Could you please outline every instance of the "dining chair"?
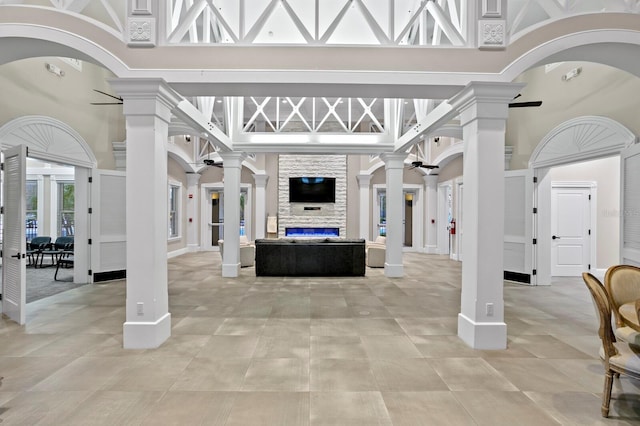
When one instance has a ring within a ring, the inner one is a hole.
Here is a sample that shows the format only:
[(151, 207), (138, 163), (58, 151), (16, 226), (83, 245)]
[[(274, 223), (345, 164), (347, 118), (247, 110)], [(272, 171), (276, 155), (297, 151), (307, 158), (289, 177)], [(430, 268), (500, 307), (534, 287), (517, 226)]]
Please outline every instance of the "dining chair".
[(38, 259), (44, 249), (49, 245), (51, 241), (51, 237), (45, 236), (36, 236), (29, 242), (27, 246), (26, 255), (28, 259), (28, 264), (37, 267)]
[(599, 328), (598, 333), (602, 343), (599, 354), (604, 364), (605, 378), (601, 411), (603, 417), (608, 417), (614, 375), (625, 375), (640, 380), (640, 347), (621, 341), (616, 341), (611, 320), (611, 304), (604, 285), (594, 276), (587, 271), (581, 275), (591, 294), (599, 321)]
[(640, 297), (640, 268), (635, 266), (622, 264), (613, 266), (607, 269), (604, 279), (604, 284), (611, 303), (616, 326), (614, 333), (618, 339), (640, 346), (640, 333), (624, 323), (620, 313), (620, 309), (633, 309), (635, 312), (635, 303)]

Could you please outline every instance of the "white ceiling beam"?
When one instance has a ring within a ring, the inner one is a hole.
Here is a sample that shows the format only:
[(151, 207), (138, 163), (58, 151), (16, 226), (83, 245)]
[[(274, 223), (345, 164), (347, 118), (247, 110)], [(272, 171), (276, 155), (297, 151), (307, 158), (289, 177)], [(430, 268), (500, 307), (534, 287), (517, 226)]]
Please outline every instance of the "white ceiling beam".
[(124, 32), (123, 24), (118, 15), (114, 10), (110, 3), (106, 0), (100, 0), (104, 8), (111, 19), (121, 33), (125, 33)]
[(399, 35), (395, 40), (395, 44), (400, 44), (401, 40), (410, 32), (416, 21), (421, 15), (423, 11), (426, 6), (427, 2), (423, 0), (405, 27)]
[(393, 35), (387, 36), (382, 29), (378, 24), (376, 20), (365, 5), (362, 0), (356, 0), (356, 4), (359, 8), (370, 28), (371, 29), (381, 45), (385, 45), (390, 44), (392, 39), (393, 39)]
[(329, 26), (325, 32), (320, 39), (321, 44), (325, 44), (335, 31), (340, 22), (341, 22), (352, 3), (352, 0), (348, 0), (340, 11), (336, 17)]
[(430, 112), (425, 118), (421, 120), (395, 142), (395, 152), (404, 152), (420, 140), (420, 135), (425, 135), (425, 137), (430, 133), (434, 131), (458, 115), (458, 114), (448, 102), (444, 101)]
[(281, 0), (281, 4), (282, 4), (286, 12), (290, 17), (298, 30), (305, 39), (308, 44), (314, 44), (316, 41), (312, 35), (311, 35), (298, 16), (286, 0)]
[(279, 3), (279, 0), (272, 0), (270, 4), (267, 6), (263, 12), (258, 18), (253, 26), (246, 35), (243, 40), (243, 42), (248, 43), (253, 43), (255, 39), (263, 28), (267, 21), (270, 16), (272, 15)]
[(434, 2), (431, 1), (427, 3), (426, 8), (434, 18), (436, 22), (436, 25), (439, 25), (444, 33), (452, 43), (454, 45), (458, 46), (462, 46), (465, 44), (465, 40), (455, 27), (451, 24), (442, 8)]
[(190, 125), (205, 138), (213, 141), (221, 151), (233, 151), (233, 144), (229, 137), (210, 121), (194, 106), (188, 101), (188, 100), (184, 99), (178, 103), (172, 112), (180, 119)]
[(203, 11), (207, 5), (206, 0), (198, 0), (194, 5), (190, 7), (185, 15), (180, 21), (178, 25), (170, 35), (169, 34), (168, 41), (171, 43), (179, 43), (185, 35), (187, 31), (190, 31), (192, 26), (194, 25), (197, 18)]
[(537, 2), (544, 10), (548, 14), (550, 18), (556, 18), (565, 14), (565, 9), (557, 0), (537, 0)]
[[(238, 43), (238, 38), (224, 18), (219, 11), (218, 8), (214, 5), (212, 0), (207, 0), (209, 7), (210, 11), (217, 17), (216, 22), (223, 27), (226, 32), (233, 41), (234, 43)], [(242, 8), (243, 3), (242, 1), (241, 6)]]

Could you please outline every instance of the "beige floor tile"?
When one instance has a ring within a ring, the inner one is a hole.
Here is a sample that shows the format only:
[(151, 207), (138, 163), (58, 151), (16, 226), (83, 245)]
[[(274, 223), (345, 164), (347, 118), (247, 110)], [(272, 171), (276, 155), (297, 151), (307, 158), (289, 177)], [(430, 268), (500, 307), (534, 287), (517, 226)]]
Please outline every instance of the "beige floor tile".
[(157, 357), (150, 355), (134, 358), (128, 362), (125, 369), (115, 375), (105, 383), (103, 390), (122, 391), (166, 391), (183, 375), (186, 368), (192, 360), (189, 358), (179, 358)]
[(254, 336), (262, 334), (267, 320), (266, 318), (226, 318), (223, 323), (219, 326), (215, 332), (216, 335), (233, 335), (231, 336), (249, 335)]
[(485, 390), (483, 391), (467, 391), (453, 392), (454, 396), (472, 417), (479, 426), (535, 426), (560, 425), (561, 423), (555, 420), (540, 407), (535, 404), (521, 392), (502, 392), (494, 390)]
[(141, 425), (150, 426), (160, 425), (169, 426), (200, 425), (221, 426), (225, 425), (232, 407), (236, 393), (232, 392), (215, 392), (193, 391), (189, 392), (181, 391), (172, 391), (165, 394), (145, 418)]
[(285, 359), (253, 359), (247, 371), (242, 388), (243, 391), (278, 391), (297, 392), (309, 390), (309, 361), (305, 359), (283, 358)]
[(525, 336), (513, 337), (512, 342), (514, 347), (520, 347), (540, 358), (555, 358), (588, 359), (590, 356), (553, 336), (547, 335), (533, 335), (529, 336)]
[(0, 382), (0, 390), (5, 391), (25, 391), (30, 389), (37, 384), (64, 367), (75, 359), (71, 357), (0, 357), (0, 374), (3, 378)]
[(374, 375), (380, 391), (423, 391), (448, 390), (447, 386), (432, 367), (427, 359), (406, 359), (390, 360), (372, 360), (371, 365)]
[(513, 391), (518, 391), (516, 387), (484, 360), (479, 358), (446, 358), (444, 359), (431, 359), (430, 363), (435, 370), (448, 386), (450, 390), (455, 391), (469, 390), (478, 391), (486, 390)]
[(366, 358), (367, 355), (361, 340), (359, 336), (311, 336), (311, 358), (318, 359), (343, 358), (351, 359), (358, 358)]
[(61, 338), (62, 336), (51, 334), (21, 334), (17, 332), (13, 332), (2, 336), (2, 345), (0, 345), (0, 356), (24, 356)]
[(46, 425), (60, 425), (67, 424), (66, 419), (73, 415), (87, 398), (91, 396), (92, 392), (80, 391), (69, 391), (53, 390), (55, 391), (37, 392), (32, 391), (20, 393), (14, 398), (8, 401), (4, 402), (0, 406), (0, 418), (2, 426), (15, 425), (22, 425), (27, 426), (39, 424)]
[(576, 382), (575, 378), (569, 376), (563, 373), (562, 369), (555, 366), (555, 360), (550, 360), (533, 358), (523, 359), (514, 359), (496, 358), (486, 360), (489, 364), (505, 377), (521, 391), (550, 392), (548, 391), (560, 392), (564, 391), (569, 392), (581, 392), (588, 391), (582, 386)]
[(422, 354), (419, 351), (407, 336), (361, 336), (362, 342), (368, 357), (372, 359), (387, 359), (410, 358), (422, 358)]
[(242, 392), (236, 394), (234, 403), (225, 426), (304, 426), (309, 424), (309, 392)]
[(73, 361), (33, 387), (32, 390), (41, 391), (84, 391), (99, 390), (112, 378), (126, 368), (126, 364), (121, 357), (81, 357)]
[(369, 319), (361, 318), (355, 318), (354, 321), (358, 330), (358, 334), (362, 336), (373, 336), (396, 335), (405, 335), (405, 332), (393, 318), (387, 318), (389, 319), (381, 318), (378, 319), (374, 318)]
[(260, 336), (256, 349), (253, 355), (254, 358), (299, 358), (308, 360), (310, 352), (310, 337), (307, 335), (298, 335), (294, 334), (290, 336)]
[(241, 390), (244, 379), (250, 363), (250, 359), (225, 359), (195, 358), (189, 364), (171, 387), (170, 391), (237, 391)]
[(197, 356), (198, 357), (217, 358), (227, 358), (231, 359), (240, 358), (251, 358), (255, 351), (259, 338), (258, 336), (218, 336), (217, 335), (209, 338), (206, 344), (201, 349)]
[(292, 318), (284, 319), (270, 317), (265, 325), (263, 332), (263, 336), (284, 336), (299, 335), (310, 336), (310, 325), (311, 323), (309, 318), (301, 319)]
[(201, 350), (208, 342), (210, 338), (209, 336), (195, 335), (175, 335), (166, 340), (159, 348), (153, 349), (154, 356), (161, 357), (175, 357), (179, 358), (186, 357), (190, 358), (198, 354)]
[(310, 407), (310, 423), (312, 426), (319, 425), (325, 425), (329, 426), (338, 425), (360, 425), (364, 426), (383, 425), (392, 425), (391, 420), (383, 399), (379, 392), (311, 392)]
[(450, 335), (457, 336), (457, 316), (453, 317), (417, 318), (408, 316), (396, 318), (397, 323), (403, 328), (408, 335)]
[(199, 335), (213, 335), (223, 322), (223, 318), (189, 317), (179, 318), (176, 324), (172, 328), (172, 334), (174, 335), (178, 334)]
[(455, 398), (451, 392), (441, 391), (430, 391), (428, 392), (382, 392), (384, 401), (394, 426), (440, 426), (444, 425), (451, 426), (475, 426), (476, 424), (472, 418)]
[(465, 343), (457, 336), (439, 335), (410, 335), (409, 337), (413, 343), (425, 358), (474, 357), (482, 357), (482, 351), (474, 350)]
[(609, 418), (602, 418), (600, 409), (602, 402), (601, 396), (592, 393), (576, 392), (556, 392), (552, 389), (548, 392), (525, 392), (525, 395), (548, 414), (561, 424), (565, 426), (603, 425), (628, 425), (633, 424), (624, 420), (616, 419), (615, 414)]
[(94, 346), (102, 344), (109, 339), (109, 335), (93, 334), (75, 334), (73, 335), (66, 335), (44, 346), (29, 352), (29, 356), (44, 357), (64, 356), (77, 357), (82, 355), (89, 351)]
[(106, 426), (115, 425), (140, 424), (144, 419), (152, 410), (162, 396), (164, 392), (131, 392), (109, 391), (97, 391), (92, 394), (79, 405), (76, 410), (68, 415), (64, 420), (64, 425), (76, 425), (80, 426), (91, 425), (102, 425)]
[(359, 332), (354, 319), (349, 318), (347, 319), (311, 319), (310, 332), (312, 336), (343, 336), (347, 335), (354, 336), (358, 336)]
[(310, 387), (311, 391), (378, 391), (378, 386), (371, 367), (370, 361), (366, 359), (312, 359), (310, 363)]

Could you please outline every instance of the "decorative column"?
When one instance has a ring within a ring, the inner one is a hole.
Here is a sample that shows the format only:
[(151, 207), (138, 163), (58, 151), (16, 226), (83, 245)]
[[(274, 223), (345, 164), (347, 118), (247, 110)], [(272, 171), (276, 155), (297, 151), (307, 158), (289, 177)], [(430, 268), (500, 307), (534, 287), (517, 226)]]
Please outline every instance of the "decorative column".
[(260, 239), (265, 238), (266, 234), (266, 187), (269, 177), (269, 176), (263, 173), (257, 173), (253, 175), (255, 183), (255, 189), (256, 187), (255, 196), (255, 239)]
[(385, 265), (385, 276), (390, 277), (403, 277), (403, 211), (404, 207), (403, 186), (403, 180), (404, 160), (408, 154), (404, 153), (389, 153), (379, 156), (385, 162), (386, 178), (386, 207), (387, 213), (386, 236)]
[(425, 225), (426, 237), (425, 252), (431, 254), (437, 254), (437, 231), (438, 227), (437, 220), (437, 210), (438, 206), (437, 199), (437, 191), (438, 175), (424, 175), (423, 178), (425, 182), (426, 192), (426, 216)]
[(224, 174), (224, 243), (222, 273), (222, 277), (238, 277), (240, 268), (239, 238), (240, 232), (240, 210), (241, 172), (242, 162), (245, 158), (246, 154), (239, 152), (224, 152), (220, 154), (223, 160)]
[(168, 284), (167, 275), (168, 193), (167, 154), (168, 125), (171, 118), (171, 110), (179, 99), (162, 79), (118, 79), (110, 81), (111, 86), (124, 100), (124, 113), (126, 120), (127, 149), (126, 162), (126, 218), (127, 238), (126, 321), (123, 328), (123, 347), (132, 349), (157, 348), (171, 335), (171, 316), (168, 310)]
[(200, 210), (199, 204), (200, 204), (199, 190), (198, 186), (201, 175), (197, 173), (187, 173), (187, 221), (187, 247), (190, 252), (193, 252), (198, 250), (200, 246), (199, 239), (199, 230), (200, 218), (199, 214)]
[(507, 329), (504, 320), (503, 283), (504, 189), (504, 149), (506, 121), (508, 114), (508, 104), (524, 86), (523, 84), (501, 83), (472, 83), (450, 101), (451, 105), (460, 112), (460, 120), (463, 128), (464, 150), (463, 159), (465, 232), (463, 247), (461, 310), (458, 317), (458, 336), (473, 349), (506, 349)]
[(360, 174), (356, 176), (359, 186), (359, 237), (367, 240), (371, 240), (370, 233), (370, 222), (369, 220), (371, 211), (370, 204), (370, 188), (371, 174)]

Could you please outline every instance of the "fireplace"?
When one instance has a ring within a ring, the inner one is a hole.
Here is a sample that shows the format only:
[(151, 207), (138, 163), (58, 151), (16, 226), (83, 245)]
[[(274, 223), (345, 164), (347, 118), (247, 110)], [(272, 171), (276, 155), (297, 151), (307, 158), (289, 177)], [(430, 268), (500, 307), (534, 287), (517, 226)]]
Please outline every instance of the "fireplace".
[(339, 228), (325, 227), (286, 227), (285, 230), (285, 237), (296, 237), (313, 238), (317, 238), (324, 237), (322, 238), (333, 237), (339, 237)]

